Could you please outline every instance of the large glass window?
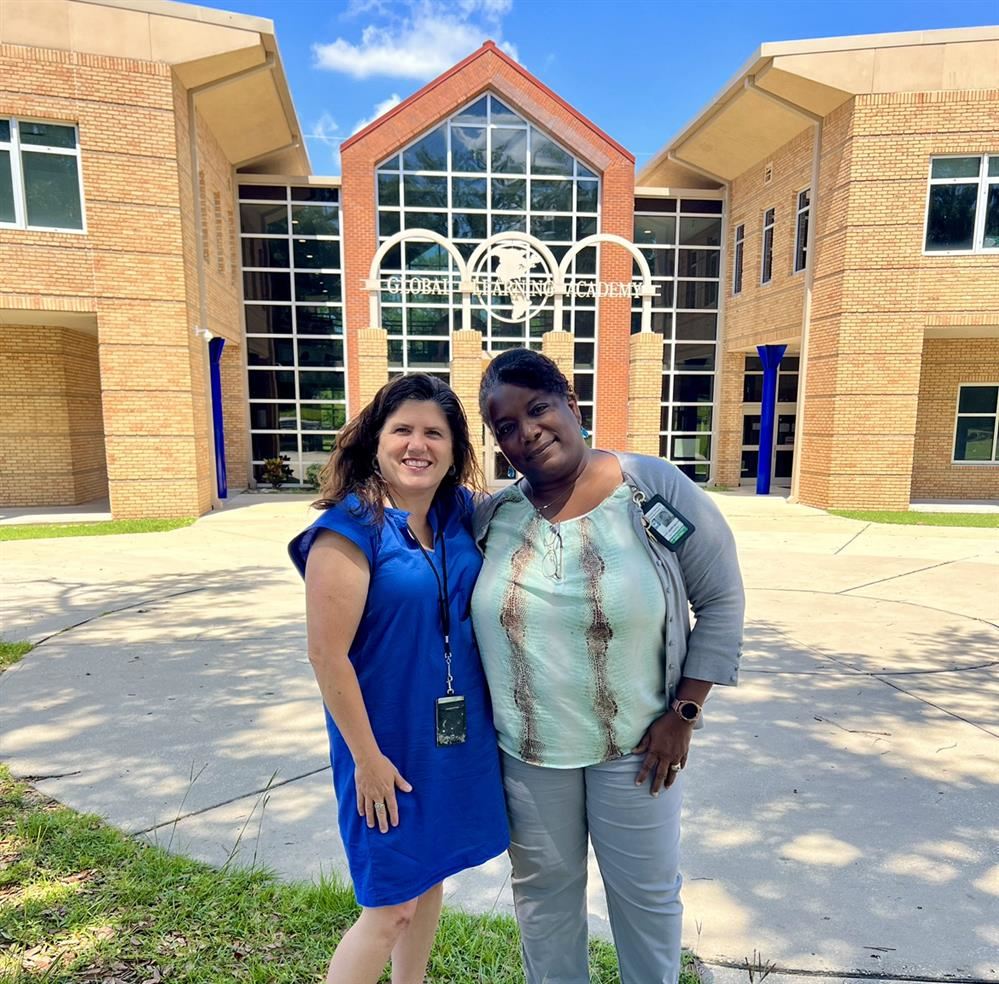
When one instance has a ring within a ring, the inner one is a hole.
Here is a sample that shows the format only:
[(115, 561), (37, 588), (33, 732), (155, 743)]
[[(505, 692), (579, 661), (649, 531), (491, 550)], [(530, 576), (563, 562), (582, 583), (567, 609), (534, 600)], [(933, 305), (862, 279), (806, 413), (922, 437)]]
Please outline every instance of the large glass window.
[(740, 224), (735, 228), (734, 245), (733, 282), (732, 291), (733, 295), (738, 295), (742, 290), (743, 269), (744, 263), (745, 229), (745, 224)]
[[(710, 476), (711, 438), (717, 357), (716, 346), (721, 256), (722, 203), (718, 200), (636, 199), (633, 238), (648, 261), (659, 296), (653, 299), (652, 328), (664, 336), (660, 426), (660, 452), (695, 481), (705, 483)], [(640, 331), (641, 305), (637, 299), (632, 308), (632, 333)]]
[(958, 462), (999, 462), (999, 385), (964, 384), (959, 387), (958, 405), (956, 418), (953, 461)]
[(795, 230), (794, 259), (793, 271), (798, 272), (805, 269), (807, 264), (807, 250), (808, 230), (810, 214), (810, 189), (806, 189), (798, 194), (797, 199)]
[(5, 117), (0, 117), (0, 226), (55, 231), (82, 231), (84, 227), (80, 155), (77, 127), (71, 124), (61, 124)]
[(775, 220), (775, 208), (770, 208), (764, 212), (761, 248), (761, 284), (767, 284), (772, 280), (773, 262), (773, 243)]
[(931, 159), (925, 238), (925, 252), (961, 253), (999, 250), (999, 155), (984, 156), (957, 156), (935, 157)]
[(324, 464), (346, 419), (345, 363), (338, 189), (329, 187), (242, 184), (239, 188), (252, 459), (255, 478), (261, 482), (263, 460), (286, 454), (297, 482), (305, 482), (310, 466)]
[[(429, 228), (451, 239), (466, 260), (481, 241), (503, 230), (528, 232), (542, 240), (560, 260), (574, 242), (599, 230), (600, 177), (493, 94), (485, 94), (377, 168), (378, 230), (382, 243), (401, 229)], [(419, 370), (449, 378), (451, 331), (461, 328), (461, 294), (450, 290), (456, 270), (448, 252), (433, 244), (409, 243), (385, 256), (382, 275), (399, 274), (402, 293), (382, 293), (383, 327), (388, 331), (390, 375)], [(486, 349), (492, 353), (521, 346), (540, 349), (542, 335), (554, 327), (551, 303), (532, 316), (501, 305), (489, 309), (473, 295), (472, 324), (483, 333)], [(577, 295), (566, 299), (563, 328), (576, 334), (574, 381), (585, 426), (592, 431), (597, 300)], [(596, 280), (598, 264), (595, 248), (578, 254), (568, 274), (578, 280)], [(418, 277), (431, 289), (416, 295), (405, 290), (407, 278)]]

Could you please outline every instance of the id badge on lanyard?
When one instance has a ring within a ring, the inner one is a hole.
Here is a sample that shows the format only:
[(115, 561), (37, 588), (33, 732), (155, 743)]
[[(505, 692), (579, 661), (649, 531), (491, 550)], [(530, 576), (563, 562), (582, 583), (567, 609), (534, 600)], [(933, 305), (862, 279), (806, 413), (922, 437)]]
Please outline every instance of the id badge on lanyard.
[(659, 495), (647, 499), (639, 491), (634, 498), (643, 511), (643, 523), (647, 535), (652, 538), (672, 552), (676, 552), (679, 548), (696, 530), (695, 525)]
[(444, 645), (443, 653), (446, 670), (446, 694), (435, 699), (436, 746), (441, 747), (465, 743), (467, 736), (466, 706), (464, 696), (455, 693), (453, 686), (452, 665), (452, 653), (450, 641), (450, 616), (446, 548), (443, 530), (440, 535), (442, 577), (438, 571), (428, 551), (414, 534), (410, 531), (435, 576), (437, 584), (439, 609), (443, 633)]

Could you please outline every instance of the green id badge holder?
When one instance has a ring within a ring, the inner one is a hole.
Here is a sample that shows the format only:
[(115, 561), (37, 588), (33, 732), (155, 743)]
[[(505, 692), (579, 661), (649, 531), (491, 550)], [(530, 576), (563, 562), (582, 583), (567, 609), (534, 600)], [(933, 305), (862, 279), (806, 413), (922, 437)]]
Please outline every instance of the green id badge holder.
[(672, 552), (676, 552), (681, 545), (695, 532), (695, 525), (660, 496), (656, 495), (640, 503), (644, 516), (644, 523), (647, 534)]

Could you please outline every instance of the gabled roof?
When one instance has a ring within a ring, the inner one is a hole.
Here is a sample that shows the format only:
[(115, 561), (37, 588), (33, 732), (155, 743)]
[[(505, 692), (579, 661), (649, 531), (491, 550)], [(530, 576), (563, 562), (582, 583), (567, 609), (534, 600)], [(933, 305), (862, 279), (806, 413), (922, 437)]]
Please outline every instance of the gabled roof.
[(999, 80), (999, 26), (804, 40), (763, 44), (713, 100), (642, 168), (635, 181), (643, 185), (669, 184), (669, 174), (685, 164), (717, 176), (720, 183), (731, 180), (772, 153), (810, 125), (811, 119), (822, 117), (858, 94), (994, 88)]
[[(398, 118), (427, 102), (429, 97), (448, 88), (458, 88), (463, 76), (475, 76), (477, 83), (457, 100), (445, 98), (446, 111), (437, 114), (440, 119), (489, 87), (478, 84), (483, 77), (515, 74), (520, 77), (525, 90), (537, 92), (538, 97), (558, 108), (591, 136), (591, 140), (601, 144), (616, 157), (622, 157), (634, 163), (634, 156), (595, 124), (555, 93), (536, 77), (499, 48), (493, 41), (488, 40), (478, 49), (341, 144), (341, 154)], [(524, 100), (514, 95), (511, 100), (532, 117), (531, 107), (524, 104)], [(537, 118), (533, 120), (548, 129), (552, 129), (552, 121)], [(499, 87), (499, 94), (511, 97)]]

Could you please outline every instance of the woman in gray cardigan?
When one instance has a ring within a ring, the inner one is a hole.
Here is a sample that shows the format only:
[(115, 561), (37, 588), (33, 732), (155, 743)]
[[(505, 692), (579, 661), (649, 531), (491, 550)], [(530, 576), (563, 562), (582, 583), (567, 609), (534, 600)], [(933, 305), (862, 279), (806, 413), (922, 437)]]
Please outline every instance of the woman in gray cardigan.
[(528, 984), (585, 984), (587, 980), (587, 840), (592, 841), (603, 879), (623, 984), (676, 984), (680, 969), (679, 828), (683, 770), (706, 697), (714, 684), (735, 685), (741, 651), (744, 597), (733, 537), (710, 497), (663, 459), (589, 449), (582, 436), (578, 406), (567, 380), (554, 363), (539, 353), (521, 349), (501, 353), (487, 368), (480, 391), (482, 413), (500, 448), (524, 478), (478, 507), (474, 534), (486, 558), (472, 600), (474, 626), (489, 683), (502, 758), (511, 837), (512, 881)]

